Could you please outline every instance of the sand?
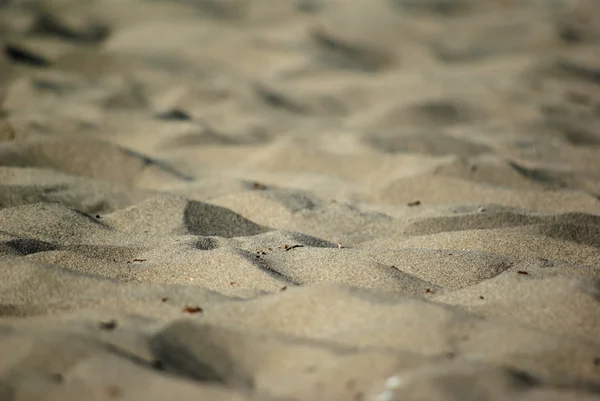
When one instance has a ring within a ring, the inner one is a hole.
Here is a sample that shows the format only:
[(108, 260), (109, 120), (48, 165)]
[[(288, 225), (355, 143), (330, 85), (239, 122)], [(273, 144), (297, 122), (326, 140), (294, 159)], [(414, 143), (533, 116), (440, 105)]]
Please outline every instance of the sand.
[(158, 400), (389, 401), (541, 401), (600, 400), (600, 10), (594, 0), (59, 0), (0, 0), (0, 401)]

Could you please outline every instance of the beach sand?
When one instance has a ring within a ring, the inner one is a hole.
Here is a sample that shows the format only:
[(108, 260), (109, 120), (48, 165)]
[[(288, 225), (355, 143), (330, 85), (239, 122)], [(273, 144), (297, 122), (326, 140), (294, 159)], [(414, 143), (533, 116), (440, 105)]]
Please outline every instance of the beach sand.
[(595, 0), (101, 0), (30, 1), (0, 0), (0, 401), (192, 400), (403, 401), (535, 401), (600, 400), (600, 11)]

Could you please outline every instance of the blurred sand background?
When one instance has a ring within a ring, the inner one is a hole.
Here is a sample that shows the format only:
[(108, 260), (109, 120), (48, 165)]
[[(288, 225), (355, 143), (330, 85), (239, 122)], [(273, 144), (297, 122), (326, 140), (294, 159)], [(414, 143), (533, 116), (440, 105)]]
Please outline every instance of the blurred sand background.
[(600, 400), (600, 4), (595, 0), (80, 0), (65, 1), (2, 0), (0, 8), (0, 401), (150, 400), (447, 401), (493, 400), (520, 401)]

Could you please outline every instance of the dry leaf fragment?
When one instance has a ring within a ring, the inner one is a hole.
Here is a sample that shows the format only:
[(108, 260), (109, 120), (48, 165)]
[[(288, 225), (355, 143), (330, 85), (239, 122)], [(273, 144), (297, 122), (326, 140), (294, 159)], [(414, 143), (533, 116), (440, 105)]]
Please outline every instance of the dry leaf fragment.
[(197, 306), (185, 306), (182, 310), (182, 311), (187, 313), (194, 314), (198, 313), (203, 312), (203, 309), (201, 307)]
[(263, 184), (258, 182), (254, 182), (252, 185), (252, 188), (256, 190), (263, 190), (267, 189), (266, 185)]

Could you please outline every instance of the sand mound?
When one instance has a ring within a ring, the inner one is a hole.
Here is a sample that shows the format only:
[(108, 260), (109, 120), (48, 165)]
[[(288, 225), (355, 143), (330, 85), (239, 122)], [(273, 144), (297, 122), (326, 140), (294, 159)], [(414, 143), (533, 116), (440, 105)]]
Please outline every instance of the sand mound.
[(581, 401), (600, 400), (600, 93), (600, 15), (596, 1), (354, 0), (251, 0), (0, 1), (0, 401), (105, 400), (374, 401)]

